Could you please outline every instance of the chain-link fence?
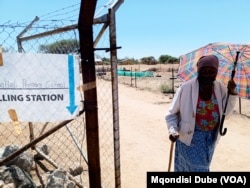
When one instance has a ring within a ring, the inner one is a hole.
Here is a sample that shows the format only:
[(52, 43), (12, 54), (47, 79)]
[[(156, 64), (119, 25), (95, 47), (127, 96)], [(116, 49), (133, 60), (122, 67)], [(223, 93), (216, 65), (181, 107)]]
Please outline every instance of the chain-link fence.
[[(88, 162), (84, 106), (83, 104), (84, 96), (81, 73), (80, 69), (75, 69), (79, 71), (79, 82), (75, 85), (80, 105), (74, 113), (74, 118), (65, 122), (61, 116), (62, 121), (19, 121), (20, 114), (30, 115), (28, 117), (37, 116), (37, 113), (32, 114), (32, 109), (29, 104), (19, 100), (16, 94), (12, 96), (12, 92), (18, 92), (22, 94), (23, 90), (17, 87), (15, 81), (20, 79), (18, 75), (14, 78), (7, 78), (0, 74), (0, 105), (8, 102), (7, 106), (13, 104), (19, 104), (24, 110), (20, 113), (14, 108), (6, 108), (3, 113), (9, 115), (9, 121), (4, 121), (0, 123), (0, 148), (12, 145), (18, 146), (18, 148), (29, 152), (36, 163), (34, 167), (30, 172), (37, 185), (44, 185), (44, 174), (51, 172), (59, 168), (63, 169), (68, 175), (70, 180), (74, 182), (79, 187), (89, 187)], [(62, 10), (56, 11), (40, 17), (35, 17), (34, 20), (28, 23), (7, 23), (0, 25), (0, 37), (3, 59), (3, 63), (2, 67), (13, 57), (9, 54), (33, 54), (35, 61), (42, 65), (43, 59), (39, 59), (39, 54), (47, 54), (49, 58), (56, 54), (72, 54), (76, 57), (74, 63), (80, 66), (79, 55), (79, 37), (77, 25), (80, 3)], [(109, 63), (106, 70), (101, 73), (97, 72), (97, 81), (99, 131), (101, 178), (103, 187), (115, 187), (115, 155), (114, 146), (113, 113), (113, 106), (118, 104), (113, 104), (111, 66)], [(94, 24), (94, 37), (99, 37), (95, 47), (104, 48), (109, 48), (109, 31), (102, 28), (106, 23)], [(52, 78), (60, 80), (60, 70), (62, 70), (61, 75), (65, 74), (64, 70), (60, 64), (56, 64), (50, 69), (43, 67), (35, 69), (31, 66), (26, 66), (16, 71), (28, 73), (30, 80), (38, 75), (43, 68), (47, 71), (49, 77), (54, 70), (59, 71), (58, 78)], [(49, 101), (38, 103), (41, 105), (36, 107), (36, 111), (45, 107), (48, 113), (53, 112), (49, 117), (53, 119), (61, 110), (56, 104), (52, 97)], [(105, 1), (98, 1), (96, 14), (99, 14), (113, 3), (105, 4)], [(31, 89), (27, 94), (34, 96), (32, 100), (42, 100), (39, 95), (43, 96), (43, 91), (37, 91), (33, 94)], [(109, 56), (109, 53), (99, 50), (97, 56)], [(43, 111), (41, 111), (38, 119), (43, 119), (45, 115)], [(23, 61), (24, 56), (20, 55), (16, 62)], [(10, 93), (7, 97), (13, 97), (6, 99), (6, 87)], [(39, 79), (46, 80), (46, 75)], [(55, 85), (61, 83), (52, 83), (54, 88)], [(15, 65), (8, 68), (15, 69)], [(106, 79), (102, 79), (104, 73)], [(33, 82), (32, 88), (36, 87)]]

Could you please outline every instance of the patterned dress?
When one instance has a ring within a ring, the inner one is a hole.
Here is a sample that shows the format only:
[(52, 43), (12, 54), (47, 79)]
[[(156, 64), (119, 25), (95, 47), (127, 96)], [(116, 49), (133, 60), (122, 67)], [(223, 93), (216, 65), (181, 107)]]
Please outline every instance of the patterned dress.
[(209, 172), (209, 169), (214, 151), (215, 145), (216, 135), (217, 129), (219, 125), (219, 116), (220, 118), (219, 112), (218, 103), (215, 96), (214, 91), (211, 98), (211, 99), (206, 101), (202, 100), (199, 96), (197, 104), (196, 121), (195, 129), (192, 141), (190, 147), (181, 142), (177, 139), (176, 143), (175, 166), (175, 171), (184, 172)]

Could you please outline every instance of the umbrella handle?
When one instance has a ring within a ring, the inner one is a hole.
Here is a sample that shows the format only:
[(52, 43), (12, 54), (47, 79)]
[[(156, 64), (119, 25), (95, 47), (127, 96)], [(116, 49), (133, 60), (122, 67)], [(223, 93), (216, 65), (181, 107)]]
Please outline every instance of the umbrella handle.
[(223, 137), (226, 133), (227, 132), (227, 128), (224, 128), (223, 133), (222, 130), (223, 126), (221, 126), (220, 133)]
[(224, 128), (224, 131), (223, 129), (223, 125), (225, 117), (225, 114), (223, 114), (220, 127), (220, 135), (223, 136), (226, 134), (227, 130), (227, 128)]
[(227, 96), (225, 106), (224, 108), (222, 117), (220, 127), (220, 135), (224, 136), (226, 134), (227, 130), (227, 128), (224, 128), (224, 131), (222, 131), (223, 129), (223, 125), (225, 117), (225, 114), (228, 102), (229, 96), (229, 94), (227, 94)]
[[(225, 118), (225, 114), (229, 98), (229, 94), (230, 95), (228, 91), (225, 105), (223, 112), (222, 118), (220, 126), (220, 135), (224, 136), (226, 134), (227, 130), (227, 128), (225, 128), (222, 132), (224, 120)], [(234, 65), (231, 76), (231, 80), (233, 80), (235, 74), (235, 70), (238, 59), (240, 53), (238, 50), (236, 53), (236, 57), (234, 63)]]

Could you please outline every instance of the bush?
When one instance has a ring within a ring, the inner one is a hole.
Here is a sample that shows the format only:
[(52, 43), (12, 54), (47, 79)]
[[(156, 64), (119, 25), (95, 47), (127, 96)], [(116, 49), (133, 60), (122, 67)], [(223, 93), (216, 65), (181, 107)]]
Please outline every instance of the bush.
[(173, 91), (172, 86), (168, 83), (164, 83), (160, 85), (160, 91), (163, 93), (173, 93)]

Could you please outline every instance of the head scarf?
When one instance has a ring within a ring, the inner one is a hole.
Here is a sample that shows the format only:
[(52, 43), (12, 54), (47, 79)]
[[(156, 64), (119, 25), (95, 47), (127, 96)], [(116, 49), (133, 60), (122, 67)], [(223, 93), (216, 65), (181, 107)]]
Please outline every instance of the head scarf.
[(197, 67), (198, 71), (203, 67), (208, 66), (216, 68), (218, 71), (219, 61), (217, 57), (218, 56), (212, 55), (206, 55), (208, 56), (203, 56), (199, 59), (197, 63)]

